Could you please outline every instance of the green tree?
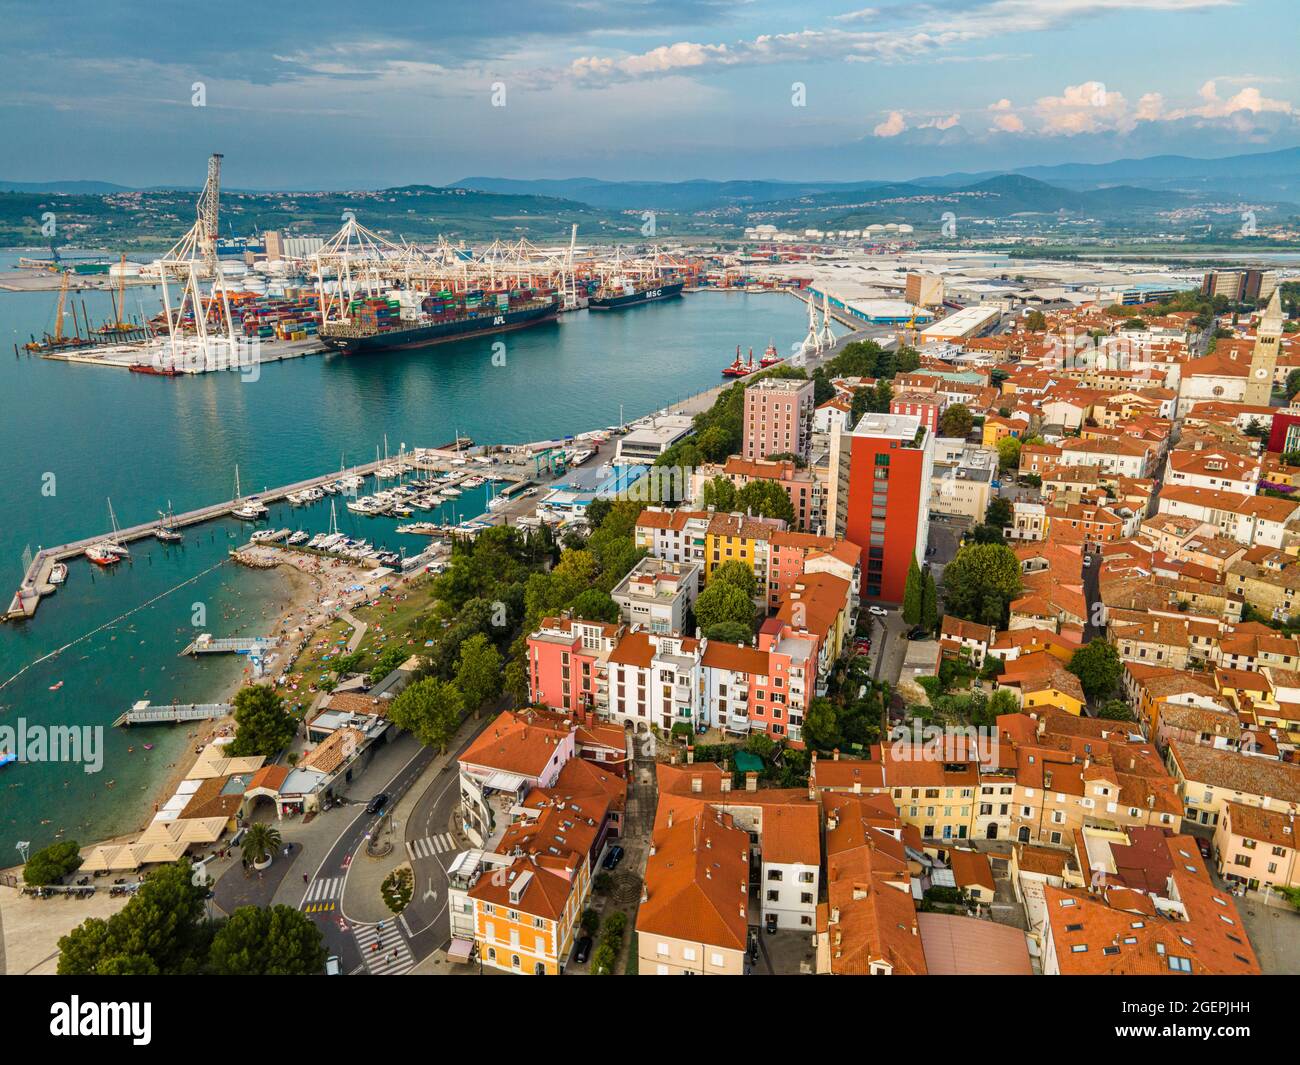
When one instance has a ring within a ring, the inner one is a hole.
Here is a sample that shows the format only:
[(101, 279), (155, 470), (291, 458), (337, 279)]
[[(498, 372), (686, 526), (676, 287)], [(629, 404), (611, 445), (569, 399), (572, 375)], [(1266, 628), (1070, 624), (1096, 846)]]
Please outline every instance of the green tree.
[(309, 916), (289, 906), (277, 905), (270, 907), (247, 906), (236, 909), (213, 937), (209, 957), (209, 970), (218, 975), (237, 976), (299, 976), (320, 975), (327, 956), (320, 931)]
[(711, 506), (721, 512), (733, 512), (736, 508), (736, 489), (731, 480), (719, 474), (704, 483), (702, 493), (702, 503), (706, 508)]
[(52, 844), (31, 855), (23, 870), (24, 883), (33, 886), (45, 886), (59, 883), (64, 877), (76, 871), (83, 863), (77, 842), (69, 840)]
[(723, 643), (735, 644), (739, 643), (748, 644), (752, 638), (753, 634), (751, 627), (741, 623), (729, 621), (725, 621), (713, 625), (707, 628), (701, 628), (701, 632), (708, 640)]
[(1122, 675), (1122, 663), (1114, 646), (1103, 638), (1097, 637), (1074, 654), (1067, 668), (1077, 677), (1089, 701), (1097, 702), (1114, 692)]
[(932, 573), (927, 569), (924, 573), (924, 580), (922, 592), (922, 601), (920, 625), (927, 630), (933, 632), (937, 627), (939, 622), (936, 584)]
[(464, 699), (458, 688), (452, 683), (429, 677), (416, 681), (409, 685), (393, 700), (389, 710), (389, 719), (402, 728), (413, 733), (422, 744), (443, 750), (458, 728), (464, 713)]
[(207, 888), (193, 884), (193, 867), (187, 859), (152, 870), (124, 908), (106, 921), (91, 918), (58, 940), (60, 955), (57, 970), (60, 975), (90, 975), (128, 972), (179, 975), (199, 973), (205, 963), (212, 930), (206, 923), (200, 925)]
[(728, 622), (743, 626), (752, 634), (755, 617), (754, 600), (735, 584), (711, 580), (696, 601), (694, 609), (698, 625), (705, 631), (709, 631), (721, 623)]
[(480, 633), (470, 638), (461, 647), (455, 682), (462, 696), (465, 708), (473, 710), (476, 715), (486, 703), (500, 695), (502, 684), (502, 656), (486, 635)]
[(836, 708), (829, 698), (817, 697), (810, 702), (804, 717), (802, 737), (807, 745), (819, 751), (831, 751), (839, 747), (842, 741)]
[(1131, 709), (1126, 701), (1122, 699), (1109, 699), (1098, 709), (1098, 717), (1112, 720), (1127, 721), (1133, 720), (1133, 715)]
[(1012, 469), (1018, 466), (1021, 448), (1021, 442), (1018, 438), (1009, 436), (1002, 439), (996, 445), (998, 453), (1000, 470)]
[(269, 685), (251, 685), (240, 689), (234, 698), (235, 736), (229, 748), (229, 754), (241, 757), (259, 755), (269, 758), (273, 757), (290, 744), (297, 729), (297, 721), (286, 709), (283, 699)]
[(617, 622), (619, 616), (619, 608), (608, 592), (595, 588), (590, 588), (578, 595), (569, 606), (575, 616), (589, 621)]
[(948, 407), (940, 418), (939, 427), (940, 435), (947, 437), (965, 438), (970, 432), (974, 424), (973, 416), (969, 408), (964, 404), (956, 403)]
[(243, 859), (251, 864), (260, 864), (274, 857), (282, 843), (282, 836), (276, 827), (263, 822), (255, 822), (247, 828), (241, 844)]
[(745, 595), (751, 599), (757, 598), (759, 591), (757, 580), (751, 567), (743, 561), (736, 559), (732, 559), (724, 562), (715, 569), (709, 579), (710, 584), (717, 582), (733, 585), (743, 591)]
[(1014, 519), (1014, 512), (1012, 502), (1000, 496), (996, 496), (989, 501), (984, 520), (986, 524), (999, 528), (1004, 528), (1011, 525)]
[(919, 624), (921, 619), (924, 581), (923, 575), (914, 555), (910, 559), (906, 580), (902, 606), (902, 618), (910, 627)]
[(1021, 594), (1022, 584), (1019, 562), (1014, 552), (1009, 547), (999, 544), (967, 544), (962, 547), (944, 572), (944, 599), (947, 612), (961, 618), (1000, 627), (1004, 622), (1009, 603)]
[(1034, 310), (1024, 317), (1024, 325), (1026, 330), (1032, 332), (1041, 332), (1047, 329), (1047, 322), (1044, 314), (1038, 310)]
[(736, 493), (735, 510), (758, 516), (785, 520), (792, 527), (796, 521), (796, 515), (788, 494), (776, 481), (753, 479)]

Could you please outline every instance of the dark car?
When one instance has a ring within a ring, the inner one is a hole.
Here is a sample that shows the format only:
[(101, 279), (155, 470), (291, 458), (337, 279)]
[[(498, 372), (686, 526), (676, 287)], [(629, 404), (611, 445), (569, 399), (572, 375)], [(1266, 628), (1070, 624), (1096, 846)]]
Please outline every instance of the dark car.
[(1196, 837), (1196, 845), (1202, 857), (1209, 862), (1212, 858), (1212, 849), (1209, 841), (1201, 837)]
[(593, 941), (591, 936), (583, 936), (576, 941), (573, 958), (576, 963), (586, 963), (590, 954)]
[(909, 631), (907, 635), (907, 640), (916, 640), (928, 638), (930, 634), (928, 629), (918, 626)]
[(387, 793), (381, 793), (372, 798), (366, 808), (366, 813), (372, 815), (380, 813), (387, 805), (389, 801), (389, 797)]
[(615, 845), (610, 848), (602, 864), (606, 870), (612, 870), (616, 868), (621, 861), (624, 855), (624, 850), (621, 846)]

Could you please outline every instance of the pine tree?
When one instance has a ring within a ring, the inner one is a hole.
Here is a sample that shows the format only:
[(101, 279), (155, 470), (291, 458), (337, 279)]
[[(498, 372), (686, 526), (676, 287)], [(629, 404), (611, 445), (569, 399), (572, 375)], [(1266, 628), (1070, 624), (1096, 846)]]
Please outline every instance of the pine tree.
[(922, 592), (922, 603), (920, 613), (920, 625), (929, 631), (933, 631), (938, 624), (937, 590), (933, 576), (927, 569), (924, 575), (924, 582)]
[(914, 626), (920, 622), (922, 616), (924, 583), (922, 574), (914, 555), (910, 562), (906, 581), (902, 609), (903, 620), (908, 624)]

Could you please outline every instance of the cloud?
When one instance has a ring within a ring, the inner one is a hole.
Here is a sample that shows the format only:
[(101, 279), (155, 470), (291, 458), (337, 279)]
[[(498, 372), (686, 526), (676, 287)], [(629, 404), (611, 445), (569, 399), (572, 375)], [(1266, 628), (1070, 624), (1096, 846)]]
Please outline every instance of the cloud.
[(1293, 108), (1289, 102), (1265, 97), (1257, 87), (1245, 86), (1226, 100), (1219, 96), (1216, 81), (1210, 80), (1204, 83), (1198, 91), (1202, 104), (1198, 107), (1170, 111), (1165, 117), (1171, 119), (1194, 117), (1210, 119), (1227, 117), (1243, 111), (1258, 114), (1269, 112), (1292, 114)]
[(958, 125), (960, 117), (956, 112), (946, 117), (938, 117), (930, 119), (920, 124), (919, 128), (932, 128), (940, 130), (948, 130)]
[(874, 136), (887, 138), (897, 136), (907, 129), (907, 124), (902, 114), (898, 111), (892, 111), (885, 121), (875, 126), (873, 132)]
[(1066, 87), (1061, 95), (1041, 97), (1036, 101), (1033, 110), (1039, 122), (1040, 131), (1049, 135), (1056, 134), (1070, 136), (1081, 133), (1092, 133), (1108, 130), (1125, 130), (1131, 128), (1134, 120), (1125, 98), (1121, 93), (1108, 91), (1102, 82), (1088, 81), (1075, 85)]
[(978, 0), (965, 10), (947, 11), (931, 5), (920, 5), (911, 24), (883, 30), (862, 30), (857, 25), (873, 21), (882, 13), (878, 9), (864, 8), (831, 18), (833, 28), (763, 35), (726, 44), (683, 41), (624, 56), (584, 56), (573, 60), (566, 74), (583, 79), (648, 77), (685, 69), (703, 73), (743, 66), (756, 66), (792, 62), (901, 62), (952, 57), (942, 55), (952, 48), (1002, 35), (1054, 30), (1082, 18), (1144, 10), (1171, 14), (1232, 6), (1237, 0), (1051, 0)]

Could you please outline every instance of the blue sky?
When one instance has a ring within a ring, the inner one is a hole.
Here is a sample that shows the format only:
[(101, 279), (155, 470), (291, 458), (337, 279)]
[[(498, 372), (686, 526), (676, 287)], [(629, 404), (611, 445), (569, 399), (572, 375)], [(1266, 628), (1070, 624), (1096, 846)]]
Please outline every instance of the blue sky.
[[(325, 0), (308, 3), (135, 4), (126, 14), (101, 0), (0, 1), (0, 56), (6, 73), (0, 95), (0, 178), (12, 180), (103, 179), (129, 184), (198, 183), (209, 151), (225, 152), (227, 184), (246, 187), (338, 188), (449, 182), (474, 173), (515, 177), (875, 179), (1167, 153), (1214, 156), (1300, 145), (1300, 75), (1294, 62), (1295, 10), (1291, 0), (953, 0), (940, 4), (699, 0), (472, 0), (371, 4)], [(196, 83), (202, 83), (203, 107), (193, 106)]]

